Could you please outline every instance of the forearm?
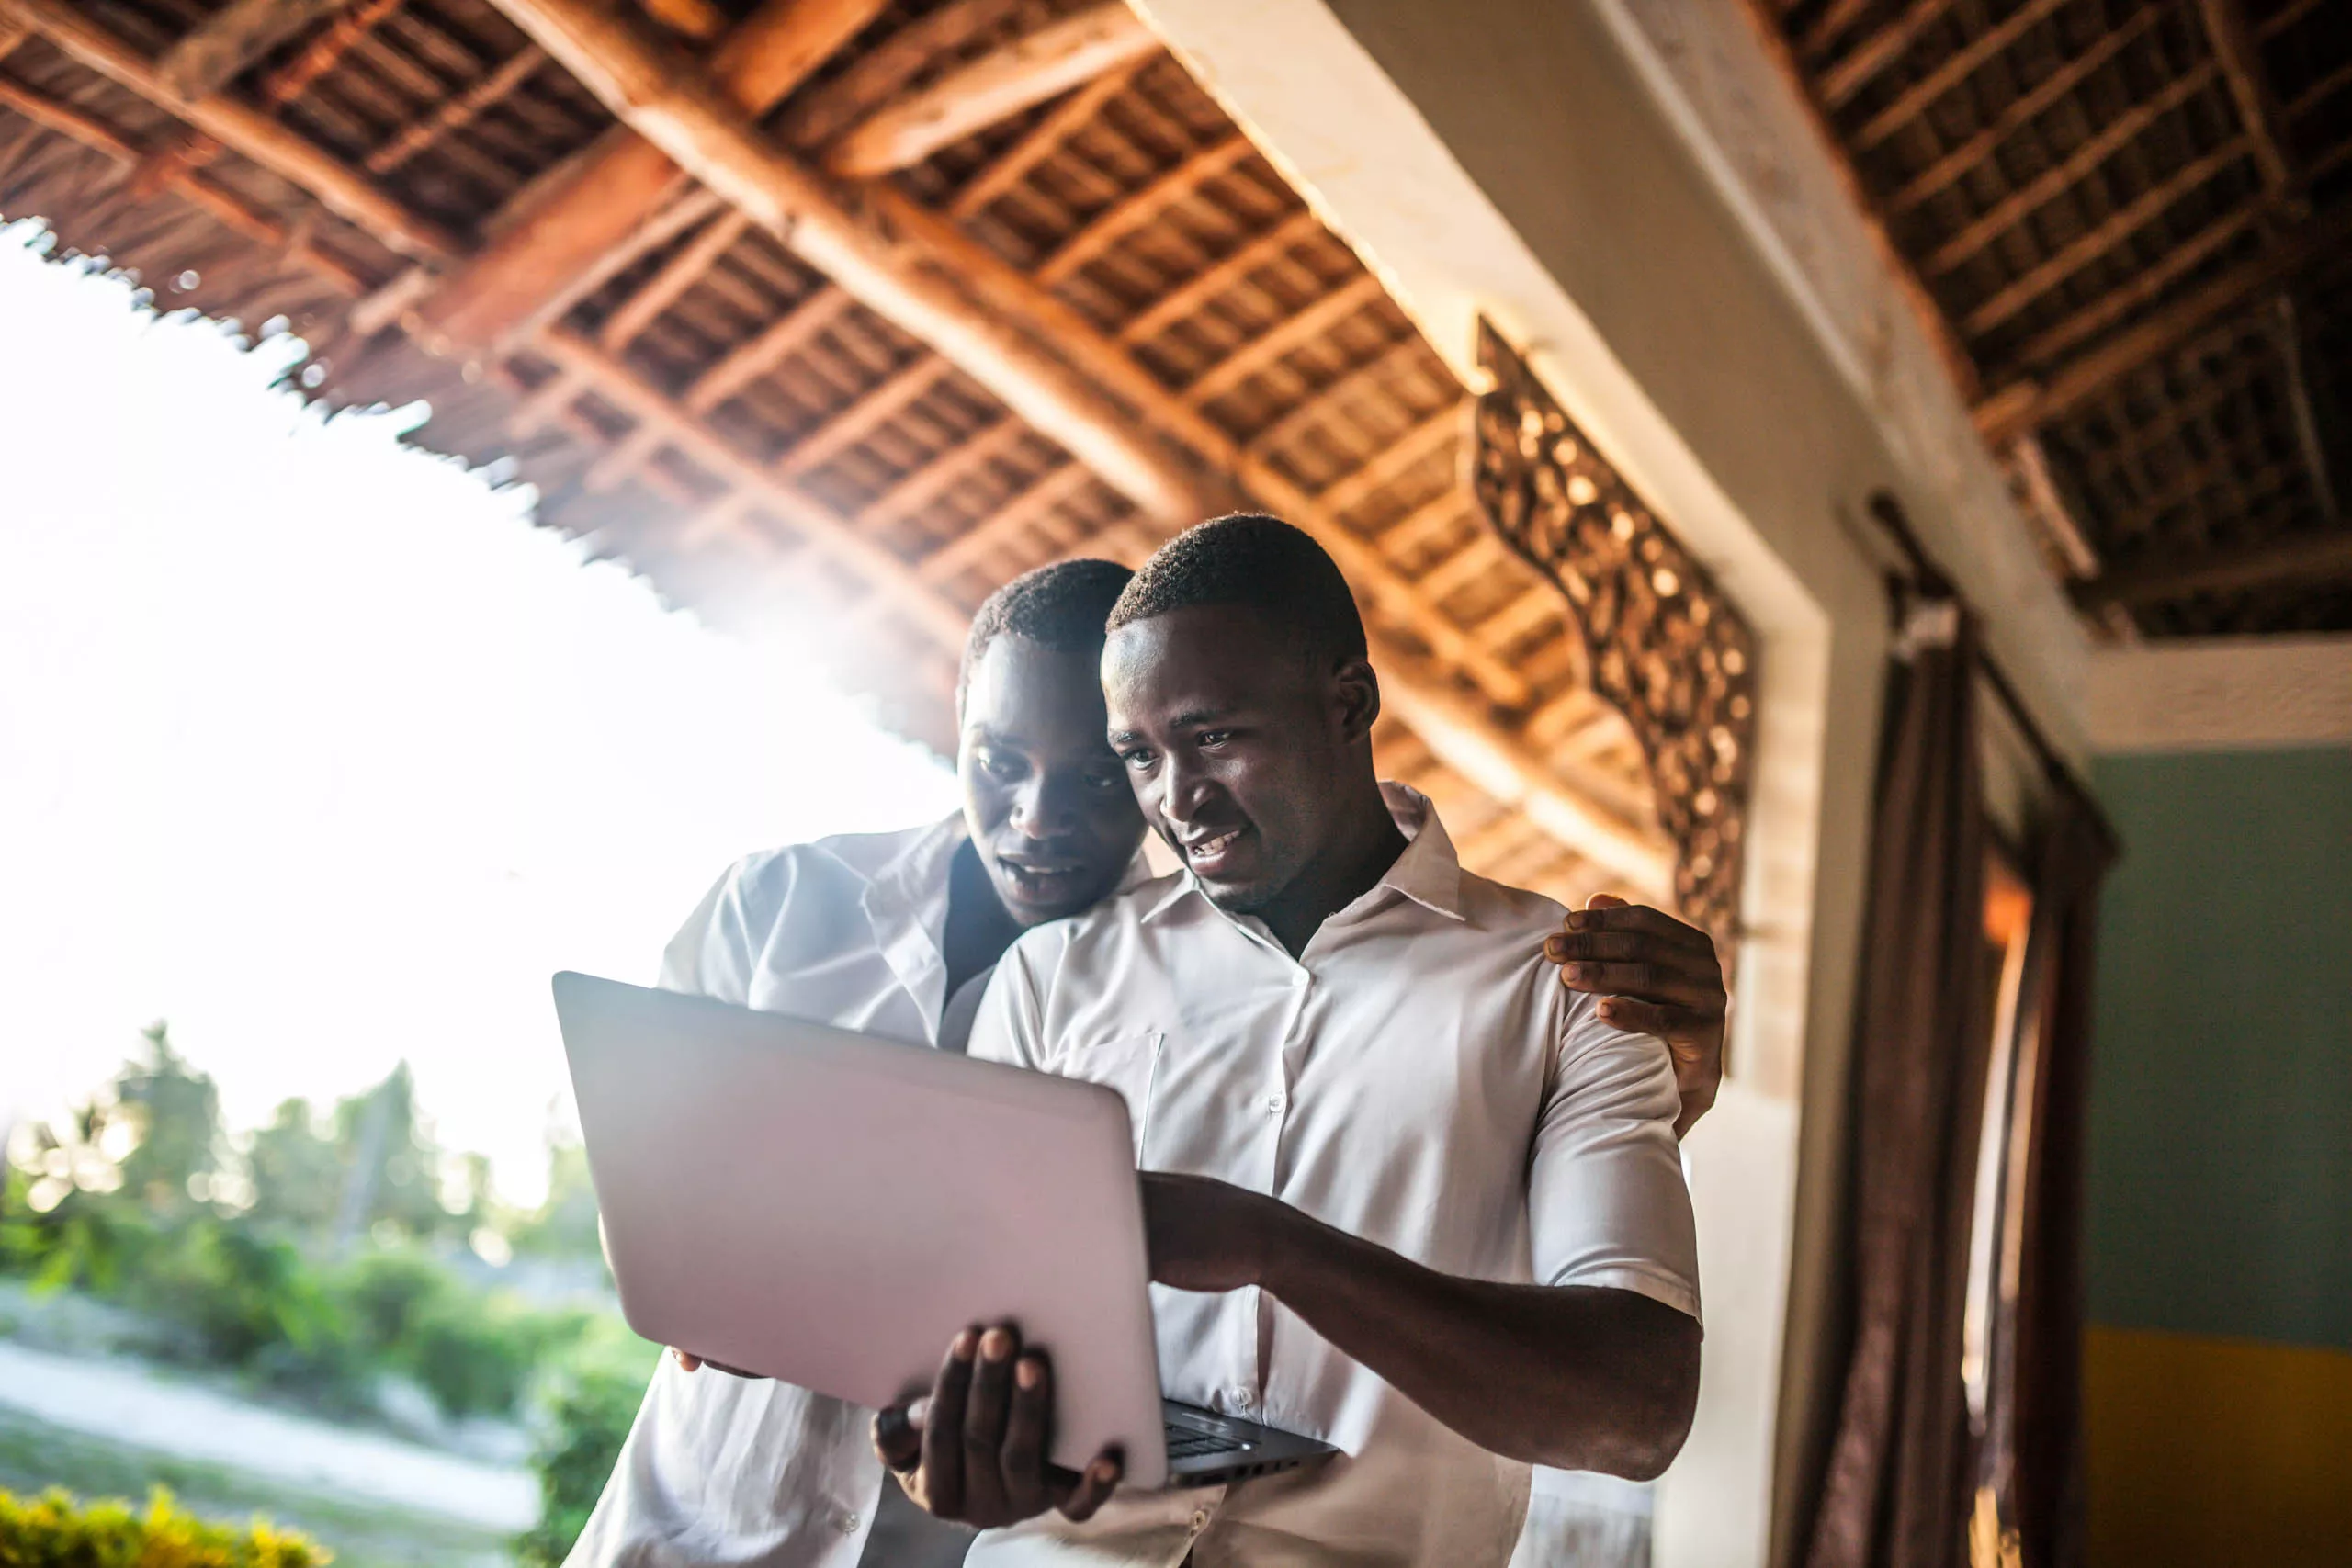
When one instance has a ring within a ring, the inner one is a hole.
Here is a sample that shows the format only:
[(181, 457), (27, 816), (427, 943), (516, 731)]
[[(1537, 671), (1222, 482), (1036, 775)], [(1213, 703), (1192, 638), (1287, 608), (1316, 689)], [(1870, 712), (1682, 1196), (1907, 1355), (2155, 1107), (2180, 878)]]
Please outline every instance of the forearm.
[(1376, 1372), (1449, 1427), (1491, 1451), (1532, 1463), (1646, 1479), (1663, 1472), (1687, 1436), (1696, 1396), (1701, 1336), (1696, 1321), (1667, 1305), (1622, 1290), (1499, 1284), (1446, 1275), (1288, 1209), (1265, 1255), (1262, 1286), (1342, 1351)]

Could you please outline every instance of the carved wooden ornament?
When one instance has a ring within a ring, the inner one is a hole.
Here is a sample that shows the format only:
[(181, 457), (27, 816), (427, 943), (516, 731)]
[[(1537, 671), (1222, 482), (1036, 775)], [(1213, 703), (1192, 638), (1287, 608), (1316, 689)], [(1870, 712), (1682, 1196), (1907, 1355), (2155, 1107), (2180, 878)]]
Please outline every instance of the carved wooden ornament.
[(1472, 402), (1473, 438), (1464, 445), (1471, 490), (1489, 523), (1510, 547), (1563, 592), (1584, 645), (1594, 691), (1627, 717), (1646, 758), (1661, 826), (1676, 846), (1675, 895), (1681, 914), (1726, 945), (1735, 934), (1754, 742), (1757, 644), (1753, 630), (1690, 554), (1600, 456), (1509, 344), (1482, 317), (1477, 354), (1492, 388)]

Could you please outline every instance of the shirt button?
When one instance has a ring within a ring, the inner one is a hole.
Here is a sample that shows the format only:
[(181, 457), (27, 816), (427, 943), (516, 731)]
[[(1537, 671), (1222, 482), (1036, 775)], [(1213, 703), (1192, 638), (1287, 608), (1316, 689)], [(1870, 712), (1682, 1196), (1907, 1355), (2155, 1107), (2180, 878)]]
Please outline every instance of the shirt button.
[(1265, 1103), (1265, 1109), (1270, 1114), (1279, 1115), (1285, 1110), (1287, 1102), (1285, 1096), (1279, 1092), (1269, 1097)]
[(1209, 1520), (1209, 1516), (1205, 1507), (1194, 1510), (1190, 1522), (1191, 1532), (1196, 1535), (1205, 1529)]
[(1254, 1397), (1253, 1391), (1246, 1385), (1236, 1385), (1230, 1392), (1231, 1401), (1235, 1407), (1240, 1409), (1247, 1409), (1252, 1404)]
[(1294, 971), (1290, 983), (1294, 989), (1305, 989), (1309, 986), (1311, 977), (1309, 973), (1302, 968)]
[(842, 1514), (839, 1521), (839, 1529), (845, 1534), (855, 1534), (862, 1522), (860, 1516), (854, 1512)]

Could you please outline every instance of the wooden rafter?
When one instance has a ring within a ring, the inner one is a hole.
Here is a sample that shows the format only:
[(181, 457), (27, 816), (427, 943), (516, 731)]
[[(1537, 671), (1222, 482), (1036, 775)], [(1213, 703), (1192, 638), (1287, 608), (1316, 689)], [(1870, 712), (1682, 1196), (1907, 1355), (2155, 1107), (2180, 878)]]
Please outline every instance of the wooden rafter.
[(2252, 35), (2237, 0), (2198, 0), (2198, 7), (2215, 61), (2226, 83), (2262, 174), (2266, 190), (2273, 199), (2284, 203), (2298, 200), (2298, 183), (2286, 151), (2282, 115), (2261, 64), (2258, 45)]
[(177, 93), (192, 99), (217, 93), (249, 66), (300, 32), (345, 8), (352, 0), (234, 0), (194, 27), (156, 61), (157, 73)]
[(974, 308), (956, 274), (885, 203), (888, 186), (876, 186), (861, 216), (828, 183), (774, 145), (691, 64), (669, 55), (585, 0), (496, 0), (501, 7), (628, 123), (863, 303), (945, 355), (1023, 417), (1158, 516), (1187, 519), (1202, 513), (1201, 476), (1155, 435), (1017, 325)]
[(710, 412), (763, 376), (837, 324), (857, 302), (842, 289), (826, 284), (702, 374), (685, 394), (684, 404), (698, 413)]
[(587, 339), (565, 330), (544, 333), (535, 346), (639, 422), (662, 425), (667, 442), (729, 485), (752, 496), (889, 600), (892, 607), (948, 650), (960, 649), (967, 618), (962, 609), (922, 582), (903, 561), (786, 478), (737, 450), (709, 429), (703, 421)]
[(1887, 198), (1887, 212), (1898, 218), (1966, 176), (2011, 136), (2033, 121), (2148, 30), (2167, 13), (2162, 6), (2139, 6), (2127, 20), (2107, 31), (2078, 55), (2071, 58), (2007, 105), (1986, 125), (1905, 182)]
[(1458, 407), (1447, 405), (1424, 417), (1419, 423), (1387, 441), (1363, 465), (1316, 492), (1317, 506), (1332, 515), (1343, 514), (1396, 479), (1429, 458), (1450, 448), (1459, 436), (1463, 417)]
[(1140, 60), (1105, 72), (1052, 108), (1014, 142), (958, 188), (947, 205), (948, 213), (960, 220), (974, 217), (1020, 183), (1036, 165), (1055, 153), (1077, 130), (1091, 122), (1103, 107), (1130, 84), (1144, 63)]
[(2071, 592), (2076, 604), (2086, 609), (2113, 604), (2131, 606), (2159, 604), (2201, 593), (2240, 591), (2278, 581), (2307, 582), (2352, 577), (2352, 534), (2333, 531), (2314, 536), (2291, 538), (2249, 550), (2223, 550), (2210, 557), (2164, 562), (2149, 568), (2111, 573), (2073, 586)]
[(1048, 473), (925, 558), (917, 566), (918, 574), (927, 582), (944, 583), (978, 566), (995, 552), (1009, 546), (1055, 510), (1073, 501), (1099, 481), (1082, 464), (1069, 462)]
[(2211, 324), (2257, 304), (2315, 256), (2352, 240), (2352, 216), (2339, 214), (2326, 222), (2314, 221), (2261, 254), (2237, 265), (2052, 371), (2043, 380), (2021, 379), (1985, 399), (1976, 412), (1979, 430), (1997, 446), (2017, 432), (2061, 416), (2098, 396), (2119, 378), (2180, 347)]
[(992, 424), (906, 475), (858, 511), (860, 525), (876, 526), (903, 519), (990, 464), (1015, 452), (1031, 435), (1020, 421), (1006, 419)]
[(379, 176), (390, 174), (453, 132), (462, 129), (516, 89), (547, 62), (545, 54), (535, 45), (527, 44), (470, 85), (458, 91), (427, 114), (390, 136), (363, 159), (365, 168)]
[(638, 4), (650, 17), (673, 32), (697, 42), (707, 43), (721, 36), (729, 25), (728, 14), (712, 0), (638, 0)]
[(1248, 139), (1237, 132), (1191, 153), (1174, 166), (1118, 200), (1089, 220), (1033, 271), (1035, 279), (1047, 287), (1054, 287), (1187, 197), (1209, 181), (1233, 169), (1255, 152)]
[(1279, 452), (1308, 431), (1327, 424), (1334, 416), (1371, 393), (1383, 389), (1428, 360), (1431, 351), (1418, 335), (1407, 338), (1363, 365), (1347, 372), (1294, 409), (1255, 433), (1249, 443), (1252, 449), (1268, 454)]
[(2260, 220), (2261, 210), (2248, 206), (2217, 220), (2187, 242), (2168, 250), (2160, 260), (2026, 342), (2011, 356), (2019, 367), (2045, 365), (2092, 338), (2160, 296), (2165, 290), (2254, 227)]
[(1972, 334), (1990, 332), (2106, 254), (2186, 196), (2247, 155), (2247, 141), (2241, 135), (2190, 162), (1996, 292), (1968, 313), (1962, 324)]
[[(420, 314), (429, 330), (476, 345), (494, 345), (553, 312), (571, 284), (630, 239), (666, 201), (683, 175), (671, 155), (631, 130), (607, 139), (524, 220), (503, 233), (420, 304)], [(784, 97), (877, 13), (884, 0), (767, 0), (712, 53), (703, 87), (731, 114), (762, 113)], [(608, 32), (630, 37), (622, 19), (606, 13), (602, 19)]]
[(2071, 189), (2156, 120), (2206, 89), (2217, 78), (2217, 69), (2209, 63), (2177, 77), (2160, 91), (2115, 117), (2056, 164), (2013, 191), (1959, 230), (1925, 257), (1921, 269), (1929, 276), (1946, 274), (1966, 265), (1985, 246), (2061, 194)]
[(1185, 400), (1198, 406), (1212, 403), (1300, 347), (1328, 336), (1334, 327), (1386, 297), (1377, 276), (1364, 272), (1239, 345), (1185, 387)]
[(955, 367), (936, 355), (922, 353), (893, 371), (796, 440), (780, 459), (780, 466), (795, 475), (811, 472), (838, 457), (933, 390), (955, 372)]
[(1999, 54), (2071, 0), (2028, 0), (2014, 12), (1973, 38), (1917, 82), (1906, 87), (1855, 131), (1852, 142), (1858, 153), (1868, 153)]
[(328, 209), (401, 253), (420, 260), (447, 260), (463, 252), (463, 243), (441, 225), (413, 212), (358, 173), (265, 114), (227, 97), (190, 98), (164, 79), (151, 60), (97, 23), (58, 0), (0, 0), (0, 19), (24, 22), (74, 59), (176, 117), (220, 143), (307, 192)]
[(1124, 0), (1099, 0), (1099, 4), (1044, 24), (875, 112), (835, 142), (826, 160), (832, 172), (851, 178), (872, 178), (913, 165), (940, 149), (1159, 50), (1159, 42)]
[[(245, 202), (193, 168), (175, 169), (165, 182), (180, 195), (233, 231), (283, 255), (355, 299), (366, 295), (370, 285), (353, 265)], [(0, 104), (39, 124), (96, 151), (127, 168), (138, 167), (145, 154), (116, 130), (85, 111), (0, 76)], [(5, 25), (0, 25), (0, 40), (7, 37)]]
[(1842, 107), (1882, 72), (1906, 52), (1921, 35), (1949, 12), (1954, 0), (1912, 0), (1912, 4), (1900, 15), (1866, 37), (1853, 50), (1821, 72), (1822, 98), (1832, 109)]
[(1168, 326), (1189, 316), (1254, 273), (1323, 231), (1320, 221), (1311, 211), (1302, 209), (1289, 214), (1265, 232), (1250, 240), (1146, 308), (1119, 328), (1119, 342), (1131, 344), (1149, 340)]

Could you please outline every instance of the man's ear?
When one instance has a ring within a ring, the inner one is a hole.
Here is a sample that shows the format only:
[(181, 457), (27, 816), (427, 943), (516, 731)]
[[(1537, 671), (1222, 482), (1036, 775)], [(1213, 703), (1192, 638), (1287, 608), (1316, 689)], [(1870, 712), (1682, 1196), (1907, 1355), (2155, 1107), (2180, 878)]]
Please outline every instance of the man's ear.
[(1367, 740), (1382, 708), (1376, 674), (1367, 659), (1359, 657), (1344, 660), (1333, 673), (1333, 693), (1338, 705), (1343, 739), (1350, 744)]

